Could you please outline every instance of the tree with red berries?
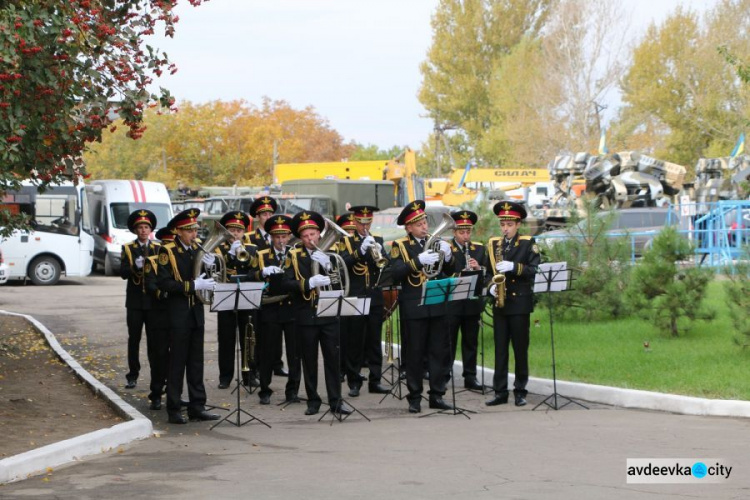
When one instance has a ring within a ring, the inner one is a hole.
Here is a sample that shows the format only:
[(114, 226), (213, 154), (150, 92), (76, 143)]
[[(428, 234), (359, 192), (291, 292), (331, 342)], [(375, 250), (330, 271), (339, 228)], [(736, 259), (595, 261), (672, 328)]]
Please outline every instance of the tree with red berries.
[[(144, 109), (153, 106), (171, 107), (175, 101), (167, 90), (161, 87), (159, 96), (147, 90), (154, 78), (166, 72), (174, 73), (176, 69), (164, 53), (146, 44), (145, 38), (162, 28), (166, 36), (173, 36), (178, 18), (173, 12), (178, 0), (11, 0), (0, 7), (0, 193), (19, 188), (22, 180), (31, 179), (41, 190), (66, 180), (76, 181), (86, 175), (81, 156), (91, 142), (99, 141), (104, 128), (114, 128), (114, 120), (121, 119), (130, 138), (137, 139), (143, 134), (142, 118)], [(0, 207), (0, 225), (6, 234), (11, 228), (24, 227), (25, 222), (21, 217), (12, 215)], [(187, 0), (194, 6), (203, 0)]]

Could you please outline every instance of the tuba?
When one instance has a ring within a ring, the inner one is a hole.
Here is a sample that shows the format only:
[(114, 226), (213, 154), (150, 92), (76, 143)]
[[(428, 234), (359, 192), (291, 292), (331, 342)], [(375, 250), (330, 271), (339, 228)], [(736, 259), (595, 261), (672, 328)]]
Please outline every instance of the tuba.
[[(233, 235), (216, 220), (214, 226), (204, 246), (196, 242), (199, 248), (193, 264), (193, 276), (197, 277), (204, 273), (215, 280), (221, 282), (226, 282), (226, 263), (222, 255), (215, 254), (215, 262), (210, 268), (203, 265), (202, 258), (204, 254), (213, 253), (216, 248), (224, 242), (233, 239)], [(202, 290), (195, 293), (202, 303), (208, 305), (212, 304), (213, 300), (213, 290)]]
[[(315, 248), (324, 253), (333, 259), (332, 268), (326, 274), (331, 280), (331, 284), (326, 287), (321, 287), (322, 290), (342, 290), (347, 297), (349, 293), (349, 279), (348, 270), (344, 260), (338, 253), (329, 251), (332, 246), (338, 242), (340, 238), (350, 236), (347, 232), (328, 218), (324, 218), (325, 224), (324, 230), (322, 231), (320, 240)], [(312, 275), (320, 274), (319, 264), (315, 261), (312, 262)]]
[(444, 264), (444, 257), (440, 249), (441, 235), (446, 231), (456, 229), (456, 224), (453, 218), (448, 213), (443, 213), (441, 222), (425, 244), (425, 250), (431, 250), (437, 252), (439, 256), (439, 260), (434, 264), (423, 267), (422, 272), (426, 278), (431, 279), (437, 276), (442, 272), (442, 268)]

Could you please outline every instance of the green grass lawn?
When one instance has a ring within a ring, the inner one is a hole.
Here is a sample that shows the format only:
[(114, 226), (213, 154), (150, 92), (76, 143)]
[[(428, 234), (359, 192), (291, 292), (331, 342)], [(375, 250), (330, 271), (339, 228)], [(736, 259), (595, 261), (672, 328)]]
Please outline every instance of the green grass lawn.
[[(708, 302), (717, 312), (715, 320), (696, 322), (689, 332), (678, 338), (672, 338), (666, 333), (660, 332), (648, 321), (634, 317), (624, 319), (590, 322), (565, 321), (555, 318), (554, 329), (558, 380), (565, 380), (710, 398), (750, 400), (750, 349), (742, 349), (733, 343), (734, 333), (724, 300), (723, 282), (714, 281), (709, 285)], [(547, 309), (539, 306), (532, 315), (531, 344), (529, 351), (530, 373), (533, 377), (552, 378), (549, 315)], [(486, 366), (494, 367), (494, 341), (490, 322), (483, 330)], [(534, 327), (534, 320), (539, 320), (539, 327)], [(644, 342), (649, 342), (649, 350), (644, 348)], [(513, 357), (511, 353), (511, 372), (513, 369)]]

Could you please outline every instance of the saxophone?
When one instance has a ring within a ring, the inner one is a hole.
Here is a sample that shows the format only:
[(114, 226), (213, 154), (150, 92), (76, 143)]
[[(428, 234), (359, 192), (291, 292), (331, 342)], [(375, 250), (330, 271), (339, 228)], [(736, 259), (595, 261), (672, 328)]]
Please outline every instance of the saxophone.
[[(495, 308), (503, 308), (505, 303), (506, 293), (506, 278), (505, 273), (497, 273), (493, 275), (492, 282), (496, 287)], [(499, 242), (495, 249), (495, 263), (502, 261), (503, 258), (501, 245)]]

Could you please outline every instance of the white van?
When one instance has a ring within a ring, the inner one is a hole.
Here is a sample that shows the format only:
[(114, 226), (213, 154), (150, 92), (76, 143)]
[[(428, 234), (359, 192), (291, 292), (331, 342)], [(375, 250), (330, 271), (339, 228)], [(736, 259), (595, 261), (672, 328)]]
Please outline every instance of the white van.
[(157, 220), (157, 228), (164, 227), (174, 215), (169, 194), (164, 184), (155, 182), (134, 180), (96, 180), (86, 186), (95, 244), (94, 251), (94, 266), (101, 265), (108, 276), (119, 272), (122, 246), (137, 237), (127, 229), (127, 219), (134, 210), (143, 208), (153, 211)]
[(0, 267), (7, 265), (6, 279), (30, 279), (34, 285), (55, 285), (63, 274), (69, 277), (87, 276), (91, 272), (94, 243), (89, 224), (89, 217), (87, 201), (82, 183), (75, 185), (70, 181), (49, 188), (43, 193), (39, 193), (36, 185), (28, 181), (24, 181), (19, 191), (6, 191), (0, 203), (0, 207), (13, 213), (27, 214), (30, 218), (31, 226), (30, 230), (16, 230), (9, 236), (0, 240), (2, 255), (0, 259)]

